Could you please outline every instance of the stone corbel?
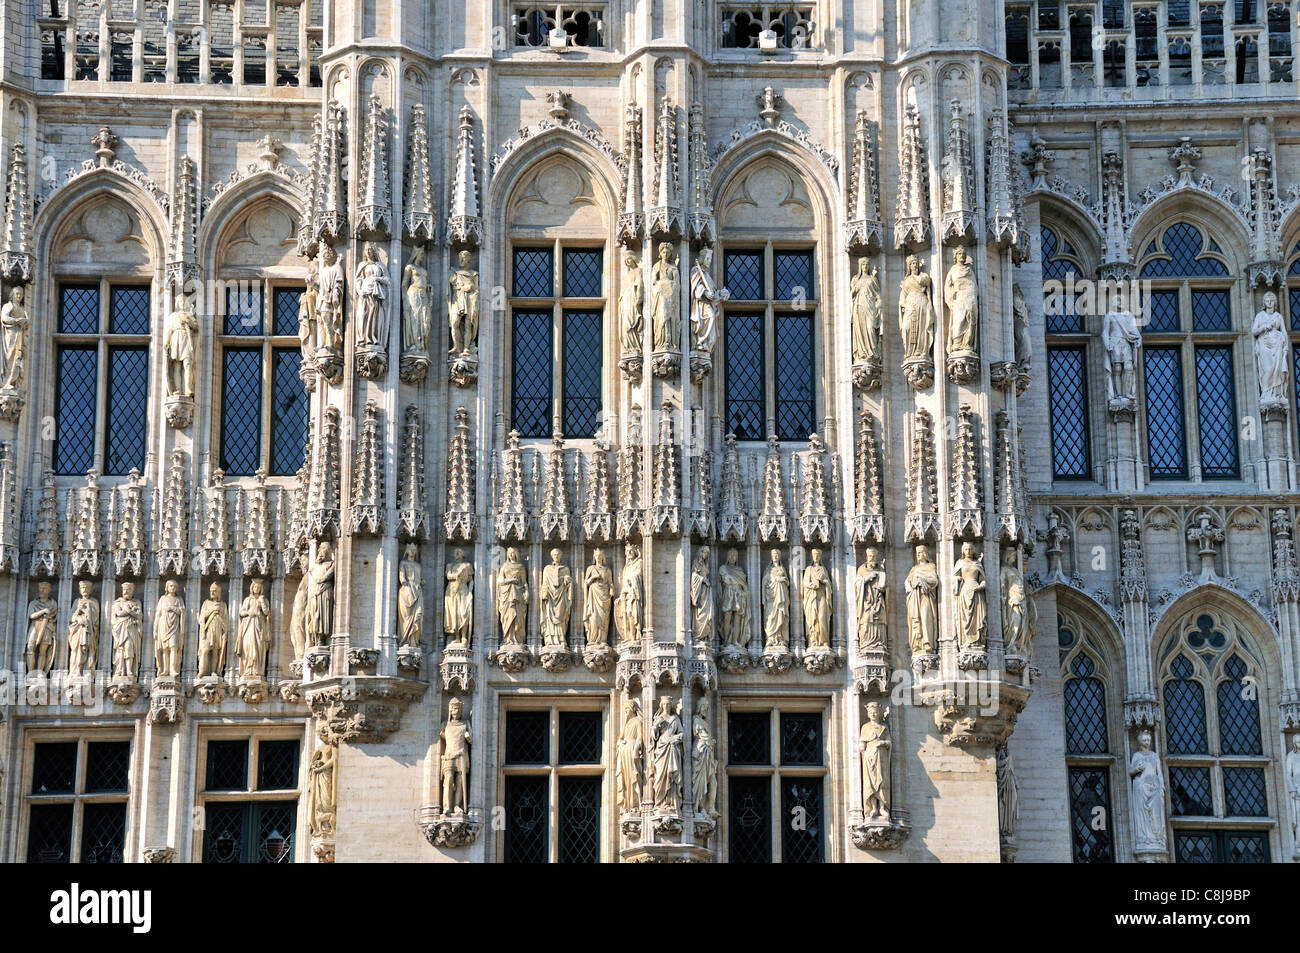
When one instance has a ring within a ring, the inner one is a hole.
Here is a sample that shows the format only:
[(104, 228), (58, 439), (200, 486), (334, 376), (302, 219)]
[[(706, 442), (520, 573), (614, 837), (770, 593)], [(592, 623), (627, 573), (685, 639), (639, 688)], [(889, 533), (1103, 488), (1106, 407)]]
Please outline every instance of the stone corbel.
[(1029, 687), (1003, 681), (962, 680), (929, 686), (922, 696), (922, 703), (934, 708), (934, 722), (946, 744), (953, 746), (997, 745), (1005, 742), (1013, 732), (1019, 714), (1023, 710), (1032, 691)]
[(475, 841), (481, 829), (481, 817), (478, 809), (472, 808), (466, 813), (458, 811), (444, 813), (439, 805), (425, 805), (420, 808), (418, 823), (426, 839), (432, 846), (451, 849), (467, 847)]
[(334, 744), (345, 741), (360, 743), (383, 741), (399, 727), (402, 712), (412, 703), (422, 698), (428, 688), (426, 683), (409, 679), (380, 676), (333, 676), (310, 682), (303, 690), (317, 723), (317, 734), (324, 744)]

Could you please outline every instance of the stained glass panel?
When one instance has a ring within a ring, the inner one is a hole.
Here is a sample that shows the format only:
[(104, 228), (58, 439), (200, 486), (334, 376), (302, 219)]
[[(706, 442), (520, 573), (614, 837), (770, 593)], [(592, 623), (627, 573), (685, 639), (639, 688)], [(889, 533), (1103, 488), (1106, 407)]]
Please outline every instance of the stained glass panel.
[(1114, 862), (1109, 776), (1108, 768), (1071, 766), (1067, 769), (1070, 798), (1072, 855), (1074, 863), (1105, 863)]
[(237, 804), (207, 803), (205, 811), (203, 863), (240, 863), (243, 850), (247, 821), (247, 809), (245, 805)]
[(1222, 835), (1225, 847), (1223, 861), (1229, 863), (1268, 863), (1270, 859), (1267, 832), (1238, 832), (1224, 831)]
[(815, 417), (815, 387), (813, 333), (813, 321), (811, 315), (777, 315), (775, 320), (776, 434), (780, 440), (806, 440), (817, 428)]
[(107, 433), (104, 474), (109, 475), (125, 475), (133, 468), (143, 470), (145, 463), (146, 428), (148, 387), (148, 352), (145, 346), (112, 347), (108, 354), (108, 399), (105, 417)]
[(1049, 408), (1053, 445), (1053, 475), (1059, 479), (1085, 479), (1090, 478), (1089, 442), (1087, 408), (1086, 353), (1083, 347), (1048, 349)]
[(1232, 350), (1231, 346), (1203, 346), (1195, 349), (1200, 447), (1202, 474), (1205, 478), (1236, 478), (1239, 474), (1237, 430), (1239, 423), (1236, 410)]
[(506, 827), (504, 837), (504, 858), (506, 863), (546, 863), (547, 857), (548, 777), (508, 776), (505, 780), (505, 801)]
[(765, 286), (763, 260), (764, 255), (762, 251), (727, 251), (724, 257), (724, 285), (729, 292), (732, 301), (756, 301), (765, 299)]
[(782, 863), (820, 863), (824, 861), (823, 848), (824, 833), (823, 820), (823, 780), (819, 778), (782, 777), (781, 782), (782, 816)]
[(95, 410), (97, 383), (97, 349), (93, 346), (63, 346), (58, 349), (58, 370), (56, 412), (57, 425), (54, 452), (54, 468), (57, 474), (85, 474), (94, 464), (96, 431)]
[(603, 317), (601, 311), (566, 311), (564, 315), (563, 392), (563, 433), (570, 438), (589, 438), (594, 436), (600, 424), (602, 406), (601, 387)]
[(600, 858), (601, 777), (560, 777), (558, 784), (559, 810), (558, 861), (562, 863), (599, 863)]
[(292, 863), (296, 807), (296, 802), (277, 802), (251, 805), (257, 837), (251, 862), (264, 863)]
[(764, 320), (761, 314), (728, 314), (725, 319), (727, 430), (743, 440), (760, 440), (765, 438), (765, 401), (763, 324)]
[(1177, 863), (1215, 863), (1215, 838), (1211, 832), (1195, 831), (1180, 831), (1175, 831), (1175, 855)]
[(309, 396), (299, 375), (301, 352), (298, 348), (274, 348), (272, 352), (272, 383), (270, 475), (291, 475), (296, 472), (301, 462), (301, 449), (307, 439)]
[[(1291, 331), (1300, 331), (1300, 289), (1295, 288), (1291, 288), (1288, 292), (1291, 327)], [(1293, 274), (1295, 266), (1293, 263)], [(1296, 263), (1300, 263), (1299, 259)]]
[(552, 314), (548, 311), (515, 311), (513, 321), (512, 400), (512, 428), (525, 437), (550, 437), (552, 430), (553, 375), (552, 360)]
[(728, 795), (729, 863), (771, 863), (771, 781), (766, 777), (752, 777), (730, 776), (728, 780)]
[(262, 386), (262, 348), (225, 348), (222, 353), (223, 370), (222, 387), (221, 444), (221, 467), (229, 475), (253, 475), (261, 464)]
[(1183, 409), (1182, 355), (1178, 348), (1144, 348), (1145, 385), (1150, 473), (1153, 478), (1185, 478), (1187, 472)]

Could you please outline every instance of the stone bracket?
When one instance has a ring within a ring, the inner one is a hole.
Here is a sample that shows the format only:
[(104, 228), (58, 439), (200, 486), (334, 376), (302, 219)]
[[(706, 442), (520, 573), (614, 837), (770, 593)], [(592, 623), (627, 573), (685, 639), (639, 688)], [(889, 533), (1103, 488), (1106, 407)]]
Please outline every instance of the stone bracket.
[(383, 741), (399, 727), (401, 715), (407, 706), (423, 697), (428, 687), (426, 682), (386, 676), (335, 676), (310, 682), (303, 686), (303, 692), (317, 721), (317, 733), (323, 743), (356, 742), (362, 743)]

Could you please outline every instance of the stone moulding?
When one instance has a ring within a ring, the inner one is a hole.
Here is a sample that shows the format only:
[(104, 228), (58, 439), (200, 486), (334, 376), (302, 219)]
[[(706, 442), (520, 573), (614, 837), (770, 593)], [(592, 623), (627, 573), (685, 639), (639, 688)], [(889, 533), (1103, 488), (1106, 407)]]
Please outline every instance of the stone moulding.
[(312, 681), (303, 690), (317, 724), (317, 733), (323, 744), (336, 744), (344, 741), (361, 743), (383, 741), (399, 727), (402, 712), (412, 703), (420, 700), (428, 689), (426, 683), (409, 679), (380, 676), (334, 676)]

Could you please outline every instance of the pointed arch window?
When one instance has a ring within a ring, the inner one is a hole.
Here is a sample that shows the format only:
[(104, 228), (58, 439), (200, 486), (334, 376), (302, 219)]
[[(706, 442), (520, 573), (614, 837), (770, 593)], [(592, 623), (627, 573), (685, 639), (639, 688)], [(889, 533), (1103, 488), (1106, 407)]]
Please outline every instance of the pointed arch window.
[(1044, 313), (1047, 341), (1049, 415), (1051, 424), (1053, 475), (1056, 479), (1091, 479), (1091, 443), (1089, 431), (1087, 365), (1088, 352), (1083, 318), (1076, 309), (1074, 287), (1085, 271), (1075, 250), (1061, 232), (1044, 225), (1040, 231), (1041, 268), (1044, 292)]
[(1115, 760), (1109, 739), (1109, 722), (1106, 710), (1107, 691), (1100, 659), (1086, 643), (1082, 622), (1067, 612), (1058, 616), (1058, 639), (1063, 659), (1062, 663), (1067, 789), (1069, 801), (1072, 857), (1075, 863), (1105, 863), (1114, 861), (1114, 840), (1112, 816), (1111, 777)]

